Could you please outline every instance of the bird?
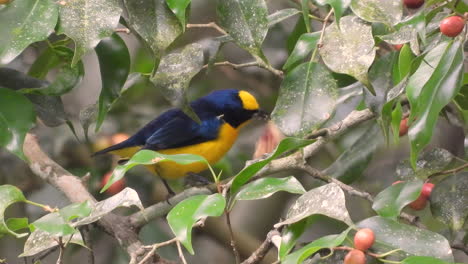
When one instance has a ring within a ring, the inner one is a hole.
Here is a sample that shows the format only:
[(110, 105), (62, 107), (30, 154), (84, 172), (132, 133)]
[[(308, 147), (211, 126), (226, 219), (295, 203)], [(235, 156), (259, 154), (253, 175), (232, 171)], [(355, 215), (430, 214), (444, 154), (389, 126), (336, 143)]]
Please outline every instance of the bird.
[[(108, 153), (119, 155), (123, 160), (127, 160), (140, 150), (147, 149), (170, 155), (175, 154), (193, 154), (203, 156), (210, 165), (214, 164), (226, 154), (235, 142), (241, 129), (254, 118), (267, 119), (269, 115), (265, 111), (261, 110), (255, 97), (250, 93), (244, 90), (229, 89), (214, 91), (205, 96), (191, 102), (190, 106), (202, 122), (196, 122), (179, 108), (173, 108), (166, 111), (148, 123), (134, 134), (124, 141), (94, 153), (93, 156)], [(169, 186), (166, 180), (178, 179), (191, 174), (196, 174), (208, 168), (206, 163), (198, 162), (183, 165), (170, 161), (166, 161), (147, 166), (150, 171), (160, 176), (170, 195), (175, 194)]]

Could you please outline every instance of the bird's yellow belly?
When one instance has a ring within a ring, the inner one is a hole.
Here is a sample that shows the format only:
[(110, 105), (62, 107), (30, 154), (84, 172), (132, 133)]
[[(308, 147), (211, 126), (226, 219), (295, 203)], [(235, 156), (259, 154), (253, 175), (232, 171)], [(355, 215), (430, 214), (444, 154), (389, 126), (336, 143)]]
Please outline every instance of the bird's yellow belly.
[[(211, 164), (213, 164), (220, 160), (232, 146), (237, 138), (238, 134), (238, 130), (226, 123), (224, 123), (221, 128), (217, 139), (189, 146), (163, 150), (159, 150), (160, 153), (169, 155), (178, 154), (194, 154), (202, 156)], [(183, 177), (189, 172), (198, 173), (208, 168), (205, 163), (198, 162), (190, 164), (184, 165), (169, 161), (165, 161), (148, 168), (156, 173), (160, 176), (167, 179), (175, 179)]]

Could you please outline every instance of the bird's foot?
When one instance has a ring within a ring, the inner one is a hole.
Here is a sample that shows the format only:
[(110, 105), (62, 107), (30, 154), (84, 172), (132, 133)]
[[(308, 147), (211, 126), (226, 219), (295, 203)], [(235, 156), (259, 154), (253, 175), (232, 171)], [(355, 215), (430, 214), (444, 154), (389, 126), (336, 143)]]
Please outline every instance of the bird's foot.
[(198, 187), (208, 185), (212, 183), (204, 177), (200, 175), (195, 173), (189, 172), (188, 174), (187, 172), (187, 176), (185, 179), (185, 185), (193, 187)]
[(166, 188), (168, 193), (166, 197), (166, 200), (165, 201), (170, 205), (172, 205), (169, 200), (170, 200), (170, 198), (174, 197), (176, 194), (169, 185), (166, 180), (162, 179), (162, 181)]

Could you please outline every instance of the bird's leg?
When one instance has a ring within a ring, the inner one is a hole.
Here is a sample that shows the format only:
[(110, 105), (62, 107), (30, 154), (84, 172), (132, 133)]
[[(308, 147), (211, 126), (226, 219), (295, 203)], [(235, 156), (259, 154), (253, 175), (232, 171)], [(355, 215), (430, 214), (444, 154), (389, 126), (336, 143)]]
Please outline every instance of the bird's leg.
[(202, 186), (211, 184), (211, 182), (204, 177), (198, 174), (192, 172), (188, 172), (190, 173), (187, 173), (187, 177), (185, 179), (185, 184), (191, 186)]
[(170, 205), (171, 205), (169, 201), (169, 199), (173, 197), (176, 194), (171, 188), (165, 179), (161, 179), (165, 186), (168, 192), (168, 194), (166, 198), (166, 202)]

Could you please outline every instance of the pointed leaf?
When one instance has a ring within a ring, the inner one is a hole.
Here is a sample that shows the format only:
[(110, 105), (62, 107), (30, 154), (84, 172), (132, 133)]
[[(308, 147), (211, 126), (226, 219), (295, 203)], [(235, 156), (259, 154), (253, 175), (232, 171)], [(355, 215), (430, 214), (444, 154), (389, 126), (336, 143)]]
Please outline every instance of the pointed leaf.
[(58, 4), (51, 0), (22, 0), (20, 1), (13, 1), (0, 9), (0, 37), (0, 64), (6, 64), (10, 62), (32, 43), (46, 39), (53, 31), (58, 19)]
[(453, 154), (448, 151), (444, 149), (438, 148), (435, 148), (422, 152), (418, 159), (416, 163), (416, 170), (414, 170), (408, 160), (404, 160), (399, 163), (396, 168), (396, 175), (398, 179), (406, 181), (407, 180), (421, 179), (424, 180), (434, 173), (445, 170), (452, 162), (455, 158)]
[(55, 212), (56, 213), (50, 213), (42, 217), (30, 224), (31, 231), (41, 230), (48, 233), (52, 236), (61, 237), (65, 236), (70, 235), (76, 232), (74, 228), (61, 217), (59, 213)]
[(306, 26), (306, 31), (310, 33), (311, 32), (311, 28), (309, 14), (309, 8), (308, 3), (309, 5), (309, 0), (301, 0), (301, 4), (302, 14), (304, 22), (305, 28)]
[(83, 202), (69, 205), (59, 210), (60, 215), (65, 221), (69, 222), (75, 219), (76, 218), (81, 218), (89, 216), (91, 213), (92, 209), (89, 201), (85, 201)]
[(375, 197), (372, 209), (377, 212), (380, 216), (391, 219), (396, 220), (399, 215), (401, 211), (404, 207), (417, 199), (420, 195), (423, 184), (422, 180), (414, 180), (416, 181), (405, 182), (396, 184), (391, 186), (387, 188), (381, 192)]
[(144, 1), (124, 0), (125, 7), (128, 13), (128, 17), (127, 21), (130, 27), (140, 35), (140, 36), (152, 50), (156, 58), (160, 58), (168, 46), (183, 32), (182, 27), (177, 18), (171, 11), (167, 5), (165, 0)]
[(265, 58), (261, 50), (261, 46), (266, 36), (268, 29), (268, 15), (267, 6), (264, 0), (218, 0), (217, 8), (217, 12), (221, 26), (227, 31), (230, 36), (234, 39), (235, 43), (252, 54), (258, 57)]
[(24, 236), (28, 233), (18, 233), (14, 232), (14, 228), (12, 229), (7, 223), (9, 221), (5, 222), (4, 213), (7, 207), (14, 203), (19, 202), (25, 202), (26, 199), (21, 191), (17, 187), (10, 185), (1, 185), (0, 188), (0, 237), (5, 234), (9, 234), (19, 238)]
[(367, 77), (367, 72), (375, 57), (374, 39), (373, 39), (371, 26), (367, 24), (356, 16), (344, 16), (340, 22), (340, 27), (337, 26), (336, 21), (325, 29), (323, 45), (319, 51), (326, 65), (334, 72), (347, 74), (354, 77), (368, 87), (371, 92), (374, 92)]
[(285, 218), (287, 219), (275, 225), (275, 227), (292, 224), (315, 214), (321, 214), (341, 221), (352, 226), (353, 224), (348, 213), (346, 206), (344, 193), (340, 187), (334, 183), (328, 184), (311, 190), (299, 197), (289, 209)]
[(282, 231), (281, 242), (281, 243), (278, 250), (278, 255), (280, 260), (284, 260), (288, 253), (293, 249), (296, 244), (296, 243), (299, 238), (304, 232), (308, 223), (307, 219), (304, 220), (287, 226), (285, 226)]
[[(24, 246), (23, 253), (18, 257), (26, 257), (35, 255), (41, 252), (54, 247), (58, 245), (58, 237), (50, 234), (44, 231), (38, 230), (34, 230), (28, 238)], [(68, 235), (62, 238), (62, 241), (69, 241), (72, 243), (84, 246), (84, 242), (80, 233), (77, 229), (72, 235)]]
[(130, 55), (125, 42), (115, 33), (110, 37), (102, 40), (96, 47), (96, 53), (98, 57), (101, 75), (102, 86), (98, 104), (98, 112), (95, 130), (97, 132), (104, 120), (106, 115), (112, 104), (120, 95), (121, 90), (126, 82), (130, 69)]
[(78, 62), (84, 54), (98, 45), (101, 39), (111, 36), (118, 24), (122, 10), (117, 0), (76, 0), (72, 1), (67, 1), (64, 5), (60, 5), (60, 11), (59, 32), (65, 34), (75, 41), (75, 53), (72, 62), (72, 66)]
[(308, 244), (302, 248), (285, 257), (281, 263), (286, 264), (296, 264), (303, 263), (304, 260), (321, 249), (324, 248), (329, 248), (338, 246), (343, 243), (347, 236), (347, 235), (351, 229), (350, 227), (340, 234), (336, 235), (330, 235), (322, 237)]
[(267, 16), (268, 20), (268, 27), (272, 27), (272, 26), (285, 20), (301, 12), (298, 9), (294, 8), (285, 8), (287, 9), (282, 9), (271, 14)]
[(167, 5), (176, 16), (177, 18), (180, 22), (184, 30), (185, 30), (186, 22), (186, 10), (189, 5), (190, 5), (191, 1), (192, 0), (166, 0)]
[(272, 114), (272, 118), (284, 134), (289, 136), (293, 135), (302, 136), (317, 128), (324, 122), (331, 117), (336, 106), (336, 99), (338, 95), (337, 86), (336, 82), (329, 71), (325, 67), (320, 64), (312, 62), (308, 62), (300, 65), (287, 74), (281, 85), (280, 92), (275, 108)]
[(172, 53), (164, 56), (161, 61), (157, 71), (150, 79), (155, 86), (162, 91), (166, 99), (174, 105), (183, 109), (186, 114), (196, 121), (198, 121), (198, 116), (193, 111), (188, 104), (185, 94), (189, 86), (191, 80), (202, 68), (204, 64), (203, 47), (197, 43), (193, 43), (186, 46), (180, 53)]
[(295, 67), (304, 59), (309, 55), (311, 51), (315, 48), (320, 37), (320, 32), (314, 32), (312, 33), (306, 33), (301, 36), (296, 43), (294, 49), (283, 66), (283, 69), (289, 71)]
[(393, 110), (391, 116), (392, 114), (391, 124), (394, 141), (395, 144), (398, 144), (400, 136), (400, 126), (402, 119), (403, 111), (400, 102), (397, 102), (395, 109)]
[(233, 200), (254, 200), (261, 199), (269, 197), (275, 193), (279, 191), (285, 191), (290, 193), (301, 194), (306, 193), (303, 187), (297, 179), (292, 176), (284, 178), (276, 178), (266, 177), (252, 182), (243, 186), (235, 196)]
[(428, 264), (426, 263), (435, 264), (452, 264), (452, 263), (444, 261), (441, 260), (436, 258), (423, 256), (412, 256), (407, 258), (406, 258), (400, 263), (405, 264)]
[(179, 203), (168, 213), (167, 217), (168, 223), (175, 235), (191, 254), (194, 254), (191, 241), (192, 234), (191, 233), (193, 225), (200, 219), (210, 216), (214, 216), (216, 217), (223, 214), (226, 203), (224, 197), (220, 194), (214, 194), (210, 195), (199, 195), (191, 197)]
[(232, 196), (239, 191), (240, 187), (250, 180), (251, 176), (252, 177), (264, 167), (272, 161), (272, 160), (286, 152), (298, 149), (313, 143), (316, 140), (308, 140), (296, 138), (284, 138), (279, 144), (273, 153), (267, 158), (246, 166), (236, 175), (232, 181), (230, 192)]
[(23, 144), (26, 133), (35, 125), (36, 116), (31, 102), (25, 97), (19, 93), (9, 89), (0, 87), (0, 146), (5, 148), (20, 158), (24, 160), (26, 159), (23, 153)]
[(389, 26), (394, 25), (401, 21), (403, 11), (402, 4), (401, 0), (351, 0), (351, 8), (355, 14), (364, 20), (371, 22), (378, 22), (383, 23)]
[(401, 249), (400, 254), (411, 255), (434, 257), (446, 261), (453, 262), (453, 255), (448, 241), (440, 234), (427, 230), (404, 224), (388, 219), (376, 216), (360, 221), (357, 226), (360, 228), (369, 228), (373, 230), (376, 238), (376, 247), (383, 245), (393, 249)]
[[(416, 166), (416, 161), (420, 151), (430, 142), (440, 111), (453, 99), (460, 89), (462, 85), (463, 75), (463, 63), (464, 57), (462, 41), (455, 41), (450, 43), (440, 59), (440, 63), (436, 67), (429, 79), (422, 89), (416, 89), (416, 87), (408, 85), (406, 91), (412, 109), (410, 119), (415, 121), (411, 125), (408, 133), (411, 143), (411, 162), (414, 169)], [(410, 83), (413, 78), (411, 75)]]
[(201, 156), (188, 154), (165, 155), (154, 151), (145, 149), (138, 152), (128, 161), (124, 165), (119, 165), (114, 169), (113, 173), (108, 181), (105, 186), (101, 189), (101, 193), (108, 189), (111, 185), (122, 178), (126, 172), (135, 166), (140, 165), (148, 165), (155, 164), (159, 162), (168, 161), (172, 161), (181, 164), (188, 164), (196, 162), (202, 162), (208, 164), (208, 162)]
[(466, 189), (468, 182), (468, 172), (462, 172), (457, 174), (449, 176), (436, 184), (430, 196), (431, 211), (434, 217), (445, 223), (453, 230), (457, 231), (462, 228), (468, 216), (468, 193)]
[(351, 0), (316, 0), (316, 2), (320, 5), (324, 5), (329, 4), (333, 9), (335, 18), (337, 22), (338, 24), (342, 16), (345, 10), (347, 9), (351, 2)]

